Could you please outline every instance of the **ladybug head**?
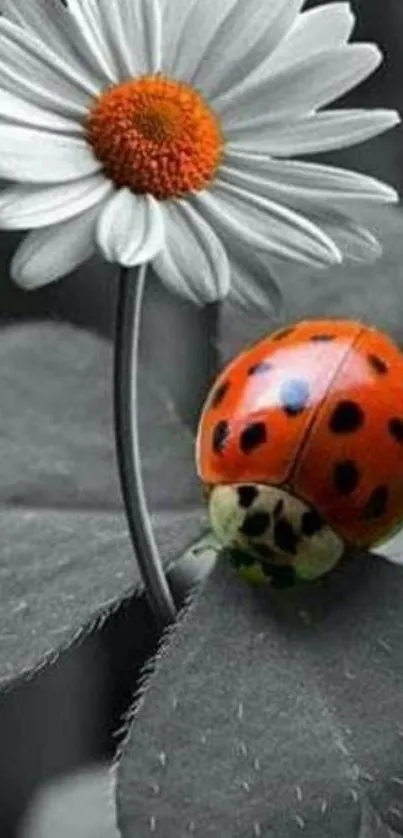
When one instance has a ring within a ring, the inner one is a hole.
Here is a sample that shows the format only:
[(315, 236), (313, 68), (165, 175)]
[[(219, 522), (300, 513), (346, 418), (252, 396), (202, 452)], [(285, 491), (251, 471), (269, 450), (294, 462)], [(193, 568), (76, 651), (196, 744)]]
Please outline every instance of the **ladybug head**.
[(344, 543), (322, 519), (314, 509), (287, 491), (275, 486), (253, 483), (228, 485), (217, 485), (212, 488), (209, 497), (209, 510), (212, 527), (219, 541), (225, 546), (251, 554), (264, 567), (265, 563), (293, 567), (297, 578), (309, 580), (322, 576), (330, 570), (340, 561), (345, 549)]

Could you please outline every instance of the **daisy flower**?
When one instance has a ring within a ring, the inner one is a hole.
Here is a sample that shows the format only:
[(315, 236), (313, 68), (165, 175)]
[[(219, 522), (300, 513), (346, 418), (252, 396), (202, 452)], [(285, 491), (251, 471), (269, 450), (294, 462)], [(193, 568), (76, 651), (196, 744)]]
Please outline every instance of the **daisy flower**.
[(345, 256), (371, 261), (381, 250), (375, 238), (353, 220), (359, 202), (396, 202), (396, 191), (370, 177), (329, 166), (299, 162), (294, 158), (361, 142), (397, 124), (398, 114), (389, 110), (322, 110), (374, 72), (382, 58), (376, 45), (349, 42), (355, 20), (347, 3), (335, 2), (302, 13), (302, 0), (127, 0), (0, 0), (0, 178), (16, 182), (0, 194), (0, 227), (30, 230), (12, 260), (11, 273), (17, 283), (31, 289), (60, 278), (98, 251), (106, 260), (128, 267), (150, 262), (160, 279), (173, 290), (198, 303), (224, 298), (230, 289), (241, 299), (259, 300), (274, 293), (269, 277), (272, 266), (289, 261), (319, 268), (341, 262)]

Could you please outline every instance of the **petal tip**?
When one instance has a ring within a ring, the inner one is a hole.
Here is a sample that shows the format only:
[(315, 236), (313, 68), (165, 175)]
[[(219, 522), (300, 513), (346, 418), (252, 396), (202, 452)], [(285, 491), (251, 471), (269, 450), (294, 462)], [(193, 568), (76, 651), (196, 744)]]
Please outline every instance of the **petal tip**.
[(383, 63), (384, 59), (384, 55), (378, 44), (372, 43), (360, 44), (355, 44), (355, 46), (361, 46), (365, 48), (369, 59), (371, 59), (372, 71), (374, 71)]
[[(335, 267), (342, 264), (343, 260), (343, 253), (332, 238), (327, 234), (322, 231), (323, 235), (323, 246), (318, 254), (318, 265), (322, 265), (324, 268)], [(320, 222), (318, 226), (320, 230)]]
[[(396, 188), (389, 184), (377, 179), (373, 179), (373, 189), (372, 193), (369, 197), (377, 203), (380, 204), (396, 204), (400, 202), (400, 196)], [(364, 198), (368, 196), (364, 196)]]
[(392, 187), (388, 187), (388, 190), (386, 200), (387, 203), (396, 204), (400, 203), (400, 196), (397, 190)]
[(17, 252), (12, 260), (9, 271), (10, 278), (21, 290), (28, 291), (35, 290), (38, 286), (42, 284), (38, 279), (38, 277), (31, 274), (29, 268), (29, 261), (27, 262), (20, 259), (17, 250)]
[(333, 261), (329, 264), (331, 264), (335, 266), (340, 265), (343, 263), (344, 259), (343, 254), (340, 249), (335, 246), (333, 255), (334, 257)]
[(401, 124), (402, 120), (402, 118), (400, 112), (396, 110), (391, 110), (389, 111), (390, 117), (390, 127), (394, 127)]
[(348, 39), (350, 37), (356, 24), (357, 16), (350, 2), (344, 2), (343, 1), (333, 4), (335, 8), (337, 7), (341, 17), (342, 15), (346, 23), (346, 30), (349, 29)]

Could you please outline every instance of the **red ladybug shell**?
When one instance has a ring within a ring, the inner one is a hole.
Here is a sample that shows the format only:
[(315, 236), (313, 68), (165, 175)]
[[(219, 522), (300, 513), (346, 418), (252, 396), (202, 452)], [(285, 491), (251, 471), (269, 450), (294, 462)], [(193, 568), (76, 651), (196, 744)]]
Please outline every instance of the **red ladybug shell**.
[(204, 485), (258, 483), (282, 486), (313, 506), (346, 543), (360, 547), (369, 546), (386, 537), (403, 520), (403, 356), (394, 343), (379, 331), (354, 321), (323, 320), (301, 322), (273, 334), (240, 354), (220, 375), (203, 410), (197, 440), (197, 468)]

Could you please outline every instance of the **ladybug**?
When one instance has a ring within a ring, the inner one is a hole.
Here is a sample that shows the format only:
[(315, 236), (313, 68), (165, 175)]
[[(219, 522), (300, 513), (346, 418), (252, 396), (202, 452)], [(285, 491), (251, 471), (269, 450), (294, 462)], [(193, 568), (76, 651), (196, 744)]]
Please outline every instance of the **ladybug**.
[(196, 447), (197, 470), (207, 498), (212, 528), (220, 543), (230, 548), (234, 562), (251, 582), (267, 582), (285, 587), (299, 580), (313, 580), (329, 572), (344, 558), (382, 543), (403, 526), (403, 356), (397, 346), (382, 332), (354, 320), (330, 320), (300, 321), (276, 332), (243, 351), (224, 369), (209, 394), (200, 419)]

